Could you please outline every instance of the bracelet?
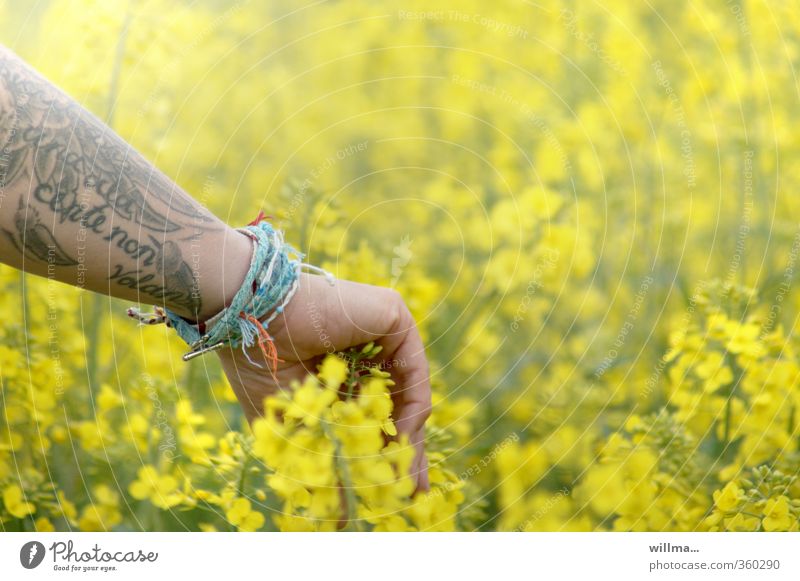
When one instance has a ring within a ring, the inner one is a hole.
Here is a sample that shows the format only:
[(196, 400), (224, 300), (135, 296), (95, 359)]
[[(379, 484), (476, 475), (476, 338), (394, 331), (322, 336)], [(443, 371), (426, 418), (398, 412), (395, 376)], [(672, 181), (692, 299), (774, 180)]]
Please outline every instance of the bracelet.
[(273, 228), (265, 219), (262, 211), (255, 220), (243, 228), (236, 229), (254, 240), (254, 247), (248, 272), (230, 305), (206, 321), (198, 324), (192, 323), (166, 308), (155, 306), (152, 313), (143, 313), (133, 306), (126, 311), (129, 317), (139, 320), (140, 325), (164, 324), (175, 329), (178, 334), (190, 347), (190, 351), (183, 355), (184, 362), (228, 345), (235, 347), (241, 346), (246, 358), (254, 365), (261, 367), (251, 359), (246, 349), (257, 344), (274, 371), (279, 360), (274, 344), (267, 330), (270, 322), (281, 313), (297, 291), (299, 283), (299, 275), (304, 269), (323, 275), (331, 285), (336, 284), (332, 274), (318, 267), (302, 262), (304, 255), (285, 242), (281, 231)]

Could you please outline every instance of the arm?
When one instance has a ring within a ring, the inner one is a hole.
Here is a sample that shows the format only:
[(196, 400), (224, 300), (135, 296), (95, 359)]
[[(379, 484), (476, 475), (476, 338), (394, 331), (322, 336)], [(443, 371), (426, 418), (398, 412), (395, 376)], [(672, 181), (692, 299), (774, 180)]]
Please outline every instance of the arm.
[[(105, 125), (33, 71), (7, 50), (0, 47), (0, 255), (5, 263), (20, 269), (120, 298), (165, 305), (185, 318), (206, 319), (222, 308), (246, 274), (251, 242), (242, 234), (222, 223), (150, 164)], [(212, 247), (222, 252), (207, 252)]]
[[(115, 297), (163, 306), (188, 319), (205, 320), (227, 306), (240, 286), (248, 269), (252, 250), (249, 238), (221, 222), (139, 155), (116, 134), (5, 49), (0, 46), (0, 261), (17, 268)], [(383, 361), (403, 361), (403, 365), (390, 367), (394, 381), (394, 416), (399, 431), (407, 434), (419, 451), (413, 468), (420, 488), (427, 488), (427, 472), (423, 450), (425, 421), (430, 413), (430, 387), (427, 360), (413, 317), (396, 291), (345, 281), (330, 286), (319, 276), (301, 275), (299, 291), (269, 328), (281, 361), (274, 374), (252, 364), (239, 348), (218, 351), (225, 372), (249, 420), (260, 414), (264, 397), (313, 371), (324, 354), (373, 341), (381, 343)], [(257, 360), (261, 354), (254, 348), (249, 359)]]

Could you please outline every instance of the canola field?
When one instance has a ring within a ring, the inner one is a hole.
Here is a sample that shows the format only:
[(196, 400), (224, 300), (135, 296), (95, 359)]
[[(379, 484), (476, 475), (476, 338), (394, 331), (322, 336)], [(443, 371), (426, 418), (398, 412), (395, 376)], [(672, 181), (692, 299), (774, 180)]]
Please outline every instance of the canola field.
[(0, 0), (0, 39), (115, 130), (229, 225), (244, 225), (262, 209), (311, 260), (342, 278), (393, 287), (402, 293), (420, 326), (430, 358), (435, 401), (426, 436), (432, 490), (414, 496), (407, 470), (414, 452), (394, 435), (386, 373), (367, 364), (373, 346), (326, 359), (318, 375), (268, 400), (264, 417), (249, 427), (214, 357), (182, 362), (185, 345), (165, 328), (136, 327), (125, 315), (127, 304), (0, 266), (0, 527), (5, 531), (254, 530), (465, 531), (797, 531), (800, 527), (800, 360), (796, 333), (800, 311), (800, 159), (799, 104), (800, 14), (790, 3), (761, 0), (549, 1), (461, 2), (65, 0), (32, 3)]

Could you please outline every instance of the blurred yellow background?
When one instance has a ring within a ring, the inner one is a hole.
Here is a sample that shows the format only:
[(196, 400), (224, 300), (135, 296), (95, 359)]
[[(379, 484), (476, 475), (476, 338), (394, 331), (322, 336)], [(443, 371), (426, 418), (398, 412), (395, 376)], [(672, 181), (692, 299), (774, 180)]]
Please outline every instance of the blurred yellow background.
[[(428, 346), (436, 392), (429, 434), (434, 487), (428, 500), (387, 508), (361, 494), (363, 527), (381, 530), (797, 530), (800, 516), (800, 395), (796, 347), (800, 161), (792, 123), (797, 116), (800, 13), (787, 2), (746, 1), (461, 2), (52, 0), (34, 3), (0, 0), (0, 40), (103, 120), (226, 222), (239, 226), (264, 209), (309, 258), (343, 278), (398, 288), (419, 322)], [(310, 484), (280, 480), (251, 453), (255, 442), (215, 361), (180, 362), (183, 345), (163, 329), (138, 329), (124, 317), (124, 304), (2, 268), (0, 351), (0, 482), (3, 530), (194, 530), (326, 528)]]

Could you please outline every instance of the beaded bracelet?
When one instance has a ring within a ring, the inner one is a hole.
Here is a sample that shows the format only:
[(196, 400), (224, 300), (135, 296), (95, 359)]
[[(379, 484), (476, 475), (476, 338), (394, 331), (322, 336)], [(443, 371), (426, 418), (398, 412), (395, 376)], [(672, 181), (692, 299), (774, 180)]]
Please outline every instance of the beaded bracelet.
[[(275, 229), (265, 220), (262, 212), (253, 222), (238, 230), (253, 239), (254, 247), (249, 268), (245, 278), (230, 305), (203, 323), (193, 324), (166, 308), (154, 307), (153, 313), (143, 313), (132, 307), (127, 310), (127, 315), (146, 325), (163, 323), (175, 329), (178, 334), (190, 347), (190, 351), (183, 355), (184, 362), (229, 344), (234, 348), (240, 345), (248, 361), (259, 367), (248, 355), (247, 348), (257, 344), (274, 371), (278, 361), (276, 349), (267, 329), (271, 321), (281, 313), (297, 291), (300, 273), (303, 269), (322, 274), (332, 286), (335, 280), (332, 274), (320, 268), (301, 262), (304, 255), (284, 241), (282, 232)], [(290, 253), (297, 258), (290, 259)]]

